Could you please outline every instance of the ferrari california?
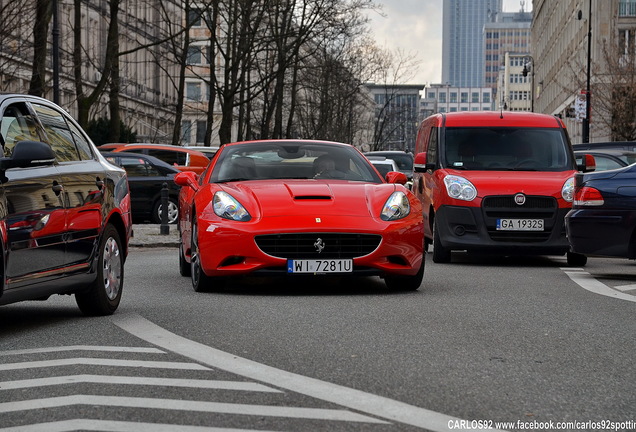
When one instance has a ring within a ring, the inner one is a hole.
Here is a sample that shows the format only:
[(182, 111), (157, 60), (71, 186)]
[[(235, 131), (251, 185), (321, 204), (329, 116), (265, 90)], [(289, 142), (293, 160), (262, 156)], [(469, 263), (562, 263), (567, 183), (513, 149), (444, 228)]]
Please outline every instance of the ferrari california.
[(175, 177), (175, 182), (180, 186), (178, 227), (180, 236), (179, 266), (182, 276), (191, 276), (194, 291), (217, 290), (230, 279), (242, 276), (285, 275), (290, 277), (355, 276), (381, 276), (390, 289), (417, 290), (422, 282), (425, 264), (422, 210), (419, 201), (404, 185), (408, 178), (401, 172), (391, 172), (384, 178), (357, 149), (348, 144), (323, 141), (295, 140), (265, 140), (233, 143), (222, 146), (206, 170), (199, 176), (192, 172), (180, 172)]

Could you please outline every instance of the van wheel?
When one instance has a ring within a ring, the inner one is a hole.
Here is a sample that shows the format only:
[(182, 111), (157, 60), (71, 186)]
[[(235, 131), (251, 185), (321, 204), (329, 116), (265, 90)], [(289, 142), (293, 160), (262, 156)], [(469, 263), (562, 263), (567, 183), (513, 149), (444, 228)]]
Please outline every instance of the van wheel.
[(451, 250), (446, 248), (442, 246), (437, 227), (437, 221), (435, 220), (433, 224), (433, 262), (438, 263), (449, 263), (451, 260)]
[(577, 267), (581, 267), (586, 265), (587, 261), (587, 256), (580, 254), (571, 252), (567, 252), (567, 262), (568, 266)]

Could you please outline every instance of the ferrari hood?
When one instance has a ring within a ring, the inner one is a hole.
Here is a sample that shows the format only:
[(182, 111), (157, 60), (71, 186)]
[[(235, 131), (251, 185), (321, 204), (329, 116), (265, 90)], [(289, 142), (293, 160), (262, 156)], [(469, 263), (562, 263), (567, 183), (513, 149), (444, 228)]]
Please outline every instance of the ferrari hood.
[(232, 195), (253, 215), (258, 214), (262, 217), (299, 216), (308, 214), (325, 216), (330, 215), (369, 217), (377, 214), (396, 187), (392, 184), (376, 184), (357, 182), (327, 182), (319, 180), (268, 180), (231, 183), (222, 185), (223, 190)]

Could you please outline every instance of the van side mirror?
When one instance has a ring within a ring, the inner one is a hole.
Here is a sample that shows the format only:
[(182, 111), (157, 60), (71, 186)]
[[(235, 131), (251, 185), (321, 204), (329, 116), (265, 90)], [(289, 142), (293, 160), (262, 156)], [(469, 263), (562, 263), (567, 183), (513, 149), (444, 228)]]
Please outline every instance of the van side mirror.
[(5, 170), (11, 168), (27, 168), (39, 166), (54, 165), (56, 158), (54, 151), (48, 144), (37, 141), (18, 141), (15, 146), (10, 157), (6, 157), (0, 158), (0, 169)]
[(584, 154), (582, 158), (581, 163), (577, 164), (577, 169), (581, 172), (585, 173), (586, 172), (590, 172), (595, 171), (596, 167), (596, 164), (594, 156), (590, 154)]
[(427, 152), (416, 153), (414, 160), (414, 171), (419, 173), (425, 172), (429, 170), (433, 170), (437, 169), (436, 164), (432, 162), (428, 162), (427, 157)]

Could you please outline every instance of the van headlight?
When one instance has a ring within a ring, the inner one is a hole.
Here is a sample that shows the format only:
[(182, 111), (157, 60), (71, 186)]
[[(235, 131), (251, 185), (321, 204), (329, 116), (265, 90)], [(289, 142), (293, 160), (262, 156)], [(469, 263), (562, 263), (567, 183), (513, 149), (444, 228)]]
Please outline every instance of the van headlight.
[(575, 184), (574, 177), (571, 177), (563, 184), (561, 192), (563, 199), (567, 202), (573, 202), (574, 196), (574, 188)]
[(401, 219), (407, 216), (410, 212), (410, 204), (407, 196), (402, 192), (393, 192), (391, 196), (387, 200), (384, 205), (380, 216), (382, 220), (387, 221), (391, 221)]
[(444, 183), (446, 187), (447, 193), (450, 198), (468, 201), (472, 201), (477, 195), (477, 191), (474, 185), (469, 181), (463, 177), (451, 175), (447, 175), (444, 179)]

